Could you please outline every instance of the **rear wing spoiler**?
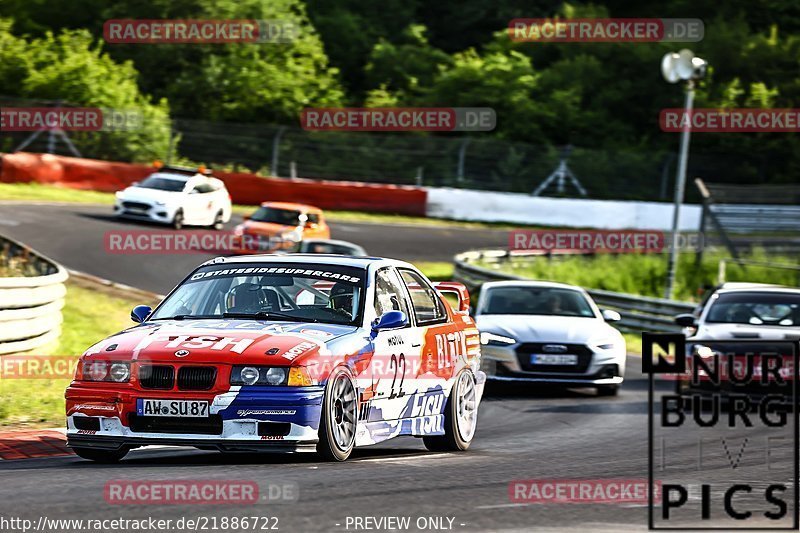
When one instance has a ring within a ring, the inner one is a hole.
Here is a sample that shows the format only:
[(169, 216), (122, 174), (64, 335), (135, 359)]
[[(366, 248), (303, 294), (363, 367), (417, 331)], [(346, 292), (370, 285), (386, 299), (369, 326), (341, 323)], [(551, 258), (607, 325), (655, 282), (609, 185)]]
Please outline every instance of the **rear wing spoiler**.
[(470, 308), (470, 297), (466, 286), (461, 283), (452, 281), (444, 281), (442, 282), (437, 282), (433, 283), (434, 288), (441, 293), (446, 293), (455, 294), (458, 299), (458, 307), (455, 311), (462, 313), (468, 313)]

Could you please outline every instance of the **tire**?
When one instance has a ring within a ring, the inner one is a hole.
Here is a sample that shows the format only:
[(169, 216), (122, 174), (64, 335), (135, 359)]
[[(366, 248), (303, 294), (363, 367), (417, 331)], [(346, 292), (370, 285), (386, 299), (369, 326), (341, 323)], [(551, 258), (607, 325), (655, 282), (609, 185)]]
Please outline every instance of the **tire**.
[(89, 448), (73, 447), (72, 449), (75, 454), (84, 459), (100, 463), (109, 464), (116, 463), (126, 456), (130, 450), (126, 447), (123, 447), (118, 450), (109, 450)]
[(431, 436), (423, 437), (423, 442), (426, 448), (431, 451), (464, 451), (468, 449), (474, 436), (477, 423), (477, 392), (475, 386), (475, 378), (471, 371), (464, 369), (457, 377), (449, 396), (445, 407), (444, 420), (445, 436)]
[(619, 390), (619, 385), (604, 385), (597, 387), (597, 395), (603, 397), (609, 397), (618, 396)]
[(179, 230), (183, 229), (184, 223), (184, 216), (182, 210), (179, 209), (176, 213), (173, 219), (172, 225), (174, 229)]
[(319, 441), (317, 445), (317, 451), (326, 461), (345, 461), (350, 455), (354, 447), (357, 421), (358, 405), (357, 393), (350, 373), (345, 367), (338, 367), (333, 370), (326, 386), (320, 421), (319, 434)]
[(219, 231), (223, 230), (224, 226), (224, 218), (223, 211), (220, 210), (215, 216), (214, 221), (211, 226), (213, 230)]

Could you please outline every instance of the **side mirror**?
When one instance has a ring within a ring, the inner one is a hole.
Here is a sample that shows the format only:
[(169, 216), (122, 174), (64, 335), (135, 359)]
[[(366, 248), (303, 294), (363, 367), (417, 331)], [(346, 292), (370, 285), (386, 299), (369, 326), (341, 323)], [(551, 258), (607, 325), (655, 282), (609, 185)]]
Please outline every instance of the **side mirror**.
[(696, 319), (694, 315), (690, 313), (686, 313), (684, 314), (680, 314), (674, 317), (675, 323), (683, 327), (696, 327)]
[(134, 307), (130, 314), (131, 320), (137, 323), (141, 323), (145, 321), (152, 311), (151, 307), (144, 305), (141, 305)]
[(376, 332), (384, 330), (400, 329), (408, 325), (409, 323), (408, 319), (405, 313), (401, 311), (388, 311), (380, 317), (375, 319), (372, 324), (372, 330)]
[(247, 214), (242, 216), (243, 221), (251, 220), (250, 219), (251, 217), (252, 216), (251, 215), (247, 215)]
[(189, 191), (189, 194), (198, 194), (201, 192), (194, 188)]
[(130, 186), (133, 187), (134, 187), (138, 186), (140, 182), (139, 181), (136, 181), (132, 182)]
[(603, 318), (606, 322), (617, 322), (621, 320), (621, 315), (617, 311), (607, 310), (602, 310), (601, 314)]

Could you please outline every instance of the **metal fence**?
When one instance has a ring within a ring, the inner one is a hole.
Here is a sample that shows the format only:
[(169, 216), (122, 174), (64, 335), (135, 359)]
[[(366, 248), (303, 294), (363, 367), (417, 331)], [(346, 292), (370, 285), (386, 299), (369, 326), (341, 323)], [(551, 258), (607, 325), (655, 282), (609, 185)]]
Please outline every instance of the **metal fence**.
[(25, 245), (4, 237), (0, 236), (0, 268), (6, 274), (10, 272), (23, 275), (7, 275), (0, 277), (0, 355), (29, 352), (35, 350), (42, 350), (57, 341), (60, 334), (62, 319), (62, 311), (65, 301), (66, 289), (64, 284), (68, 277), (67, 271), (60, 265), (34, 252)]
[[(13, 152), (23, 146), (26, 151), (75, 155), (70, 144), (85, 158), (149, 163), (156, 159), (177, 163), (203, 163), (213, 168), (258, 172), (265, 175), (446, 187), (512, 192), (531, 193), (546, 183), (550, 185), (540, 192), (542, 196), (580, 197), (582, 188), (590, 199), (670, 200), (677, 157), (669, 150), (619, 149), (541, 145), (500, 139), (489, 133), (441, 133), (399, 132), (395, 133), (330, 131), (318, 132), (302, 130), (298, 123), (289, 125), (218, 122), (181, 118), (158, 119), (145, 117), (139, 127), (129, 130), (88, 132), (24, 132), (0, 131), (0, 151)], [(729, 177), (732, 182), (752, 184), (764, 183), (780, 173), (771, 154), (732, 153), (722, 154), (695, 153), (690, 160), (689, 175)], [(68, 107), (74, 104), (61, 101), (24, 99), (0, 96), (0, 107)], [(699, 201), (698, 192), (690, 188), (687, 192), (687, 201)], [(556, 178), (566, 174), (574, 176), (578, 183)]]
[[(643, 331), (658, 332), (680, 332), (681, 328), (674, 323), (674, 315), (692, 312), (695, 308), (694, 304), (658, 298), (647, 297), (594, 289), (587, 289), (587, 291), (601, 308), (618, 311), (623, 318), (618, 324), (619, 329), (626, 332), (639, 333)], [(472, 291), (479, 290), (483, 282), (505, 280), (528, 280), (530, 279), (506, 273), (492, 268), (488, 268), (474, 264), (479, 261), (485, 263), (496, 263), (499, 268), (501, 263), (510, 259), (509, 252), (504, 250), (465, 251), (454, 258), (454, 279), (463, 283)]]

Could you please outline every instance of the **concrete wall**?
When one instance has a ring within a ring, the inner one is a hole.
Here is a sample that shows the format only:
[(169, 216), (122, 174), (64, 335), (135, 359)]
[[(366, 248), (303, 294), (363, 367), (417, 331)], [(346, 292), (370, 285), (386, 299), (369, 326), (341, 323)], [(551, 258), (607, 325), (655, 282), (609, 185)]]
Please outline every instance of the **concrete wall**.
[[(508, 193), (441, 188), (428, 188), (427, 213), (428, 217), (447, 218), (473, 221), (502, 222), (551, 226), (578, 227), (605, 229), (630, 229), (671, 230), (673, 210), (672, 203), (625, 201), (545, 198), (516, 193)], [(695, 231), (699, 229), (701, 210), (699, 205), (684, 205), (681, 210), (680, 229), (686, 231)]]

